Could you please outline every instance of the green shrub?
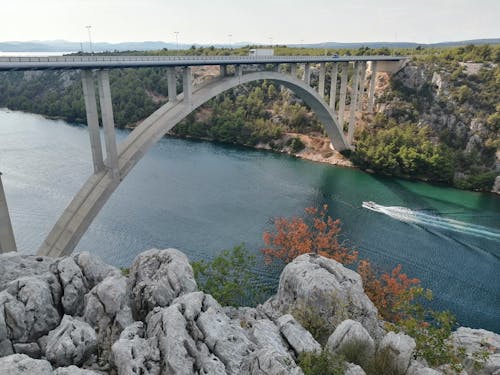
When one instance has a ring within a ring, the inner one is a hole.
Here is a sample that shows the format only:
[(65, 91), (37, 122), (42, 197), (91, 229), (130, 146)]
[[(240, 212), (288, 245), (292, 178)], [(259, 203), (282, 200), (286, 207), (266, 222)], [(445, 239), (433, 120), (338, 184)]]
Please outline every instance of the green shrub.
[(325, 350), (320, 353), (301, 353), (298, 359), (298, 363), (305, 375), (344, 375), (346, 368), (344, 357), (337, 355)]
[(254, 255), (250, 254), (242, 243), (230, 250), (224, 250), (216, 257), (211, 261), (202, 260), (197, 262), (192, 262), (193, 270), (199, 289), (208, 294), (211, 294), (222, 306), (239, 306), (256, 304), (263, 301), (265, 297), (269, 294), (268, 288), (261, 286), (257, 286), (255, 282), (255, 276), (250, 270), (256, 266), (256, 260)]
[(292, 153), (297, 153), (301, 151), (305, 148), (305, 144), (302, 142), (300, 138), (294, 137), (293, 137), (286, 142), (286, 145), (290, 147)]

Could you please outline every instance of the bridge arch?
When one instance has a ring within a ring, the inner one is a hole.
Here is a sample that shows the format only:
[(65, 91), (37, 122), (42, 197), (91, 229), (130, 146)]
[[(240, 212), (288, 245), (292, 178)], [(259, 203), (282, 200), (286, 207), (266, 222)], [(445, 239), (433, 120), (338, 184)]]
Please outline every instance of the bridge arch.
[(55, 257), (69, 255), (74, 249), (94, 219), (121, 182), (148, 150), (170, 130), (194, 110), (221, 93), (242, 84), (263, 80), (273, 81), (290, 89), (314, 111), (323, 125), (334, 147), (339, 151), (347, 150), (349, 146), (342, 129), (336, 120), (333, 112), (315, 90), (304, 82), (291, 75), (268, 71), (262, 71), (243, 75), (229, 76), (213, 80), (193, 90), (190, 100), (184, 100), (182, 94), (178, 96), (179, 101), (166, 103), (147, 118), (129, 134), (125, 140), (118, 145), (118, 177), (114, 177), (111, 170), (105, 169), (90, 176), (65, 210), (39, 249), (37, 254)]

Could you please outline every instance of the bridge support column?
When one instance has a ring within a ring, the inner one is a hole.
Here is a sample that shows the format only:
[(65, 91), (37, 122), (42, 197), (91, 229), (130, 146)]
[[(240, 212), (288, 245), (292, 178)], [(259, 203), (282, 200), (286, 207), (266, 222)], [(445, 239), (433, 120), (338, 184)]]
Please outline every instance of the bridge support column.
[(220, 76), (222, 77), (226, 77), (227, 75), (227, 66), (225, 65), (220, 65)]
[(177, 102), (177, 87), (176, 76), (175, 67), (167, 67), (167, 85), (168, 97), (168, 101), (173, 103)]
[(331, 76), (330, 97), (330, 103), (329, 105), (333, 112), (335, 112), (336, 97), (337, 85), (338, 65), (337, 63), (333, 63), (332, 69), (331, 72)]
[(236, 68), (236, 75), (241, 78), (243, 75), (243, 65), (237, 65)]
[(366, 62), (362, 62), (361, 65), (361, 74), (359, 84), (359, 88), (357, 98), (358, 107), (358, 111), (362, 111), (362, 105), (365, 89), (365, 83), (367, 66)]
[(6, 199), (1, 177), (2, 173), (0, 171), (0, 253), (6, 253), (12, 251), (17, 251), (14, 235), (10, 218)]
[(184, 100), (187, 105), (191, 104), (192, 94), (192, 72), (191, 67), (185, 67), (183, 71), (183, 88)]
[(291, 69), (291, 75), (295, 78), (297, 78), (297, 65), (296, 63), (292, 63), (291, 65), (290, 63)]
[(325, 89), (325, 85), (326, 69), (325, 63), (320, 63), (319, 80), (318, 88), (319, 94), (321, 98), (324, 98)]
[(347, 81), (348, 77), (349, 63), (345, 61), (342, 65), (341, 85), (340, 88), (339, 109), (338, 116), (338, 121), (341, 127), (343, 128), (343, 124), (345, 109), (347, 90)]
[(304, 82), (308, 85), (310, 85), (310, 64), (308, 63), (307, 62), (304, 66), (304, 79), (303, 77)]
[(105, 140), (107, 160), (107, 166), (111, 171), (112, 177), (115, 178), (119, 177), (118, 166), (118, 159), (114, 120), (109, 79), (109, 72), (106, 70), (100, 70), (98, 73), (98, 83), (101, 113), (103, 124)]
[(94, 77), (92, 71), (88, 70), (82, 70), (82, 83), (88, 128), (90, 139), (91, 149), (94, 169), (94, 173), (97, 173), (104, 169), (101, 140), (99, 127), (97, 106), (95, 90)]
[(361, 70), (362, 64), (359, 62), (355, 63), (355, 67), (351, 92), (350, 114), (347, 139), (350, 145), (353, 143), (356, 119), (357, 102), (359, 79), (360, 81)]
[(377, 61), (372, 61), (371, 64), (371, 73), (369, 90), (368, 99), (368, 109), (367, 107), (368, 112), (372, 112), (373, 110), (375, 98), (374, 94), (375, 94), (376, 77), (377, 73)]

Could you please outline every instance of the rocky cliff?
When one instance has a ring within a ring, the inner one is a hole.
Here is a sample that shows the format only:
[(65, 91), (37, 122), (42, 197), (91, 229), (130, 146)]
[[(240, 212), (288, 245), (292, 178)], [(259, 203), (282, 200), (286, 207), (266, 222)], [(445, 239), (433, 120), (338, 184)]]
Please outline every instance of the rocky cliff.
[(431, 127), (433, 135), (432, 142), (446, 146), (452, 154), (454, 174), (452, 181), (458, 187), (476, 190), (484, 189), (500, 192), (500, 67), (491, 60), (486, 60), (482, 63), (463, 62), (451, 57), (447, 59), (424, 60), (414, 59), (392, 77), (389, 84), (379, 97), (379, 111), (389, 119), (401, 124), (409, 122), (421, 127), (426, 126)]
[[(349, 360), (356, 363), (343, 363), (344, 374), (365, 375), (366, 364), (384, 352), (384, 373), (417, 375), (445, 373), (445, 369), (430, 369), (415, 354), (415, 340), (403, 334), (385, 331), (376, 309), (364, 292), (360, 276), (332, 260), (313, 255), (302, 255), (287, 266), (282, 273), (276, 295), (258, 307), (231, 308), (222, 306), (208, 294), (198, 291), (191, 267), (186, 256), (176, 249), (154, 250), (142, 252), (135, 260), (127, 278), (119, 270), (86, 253), (58, 259), (10, 254), (0, 255), (0, 374), (50, 375), (145, 374), (277, 374), (304, 374), (297, 363), (300, 353), (350, 353)], [(470, 359), (465, 365), (470, 374), (500, 374), (500, 336), (488, 331), (459, 328), (452, 338), (465, 347)], [(327, 323), (328, 331), (324, 343), (319, 343), (293, 316), (307, 308)], [(482, 370), (472, 370), (473, 354), (477, 348), (486, 346), (491, 354)]]

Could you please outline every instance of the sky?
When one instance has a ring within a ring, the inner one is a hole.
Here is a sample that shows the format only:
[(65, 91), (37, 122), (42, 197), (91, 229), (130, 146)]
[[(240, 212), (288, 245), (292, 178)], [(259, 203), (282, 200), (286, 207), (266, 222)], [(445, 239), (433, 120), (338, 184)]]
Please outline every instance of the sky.
[(175, 31), (181, 44), (201, 43), (205, 44), (246, 42), (280, 44), (332, 42), (370, 42), (374, 41), (432, 43), (437, 42), (500, 37), (500, 0), (284, 0), (0, 0), (0, 41), (63, 40), (82, 42), (89, 41), (86, 26), (91, 25), (91, 37), (94, 42), (156, 41), (175, 42)]

